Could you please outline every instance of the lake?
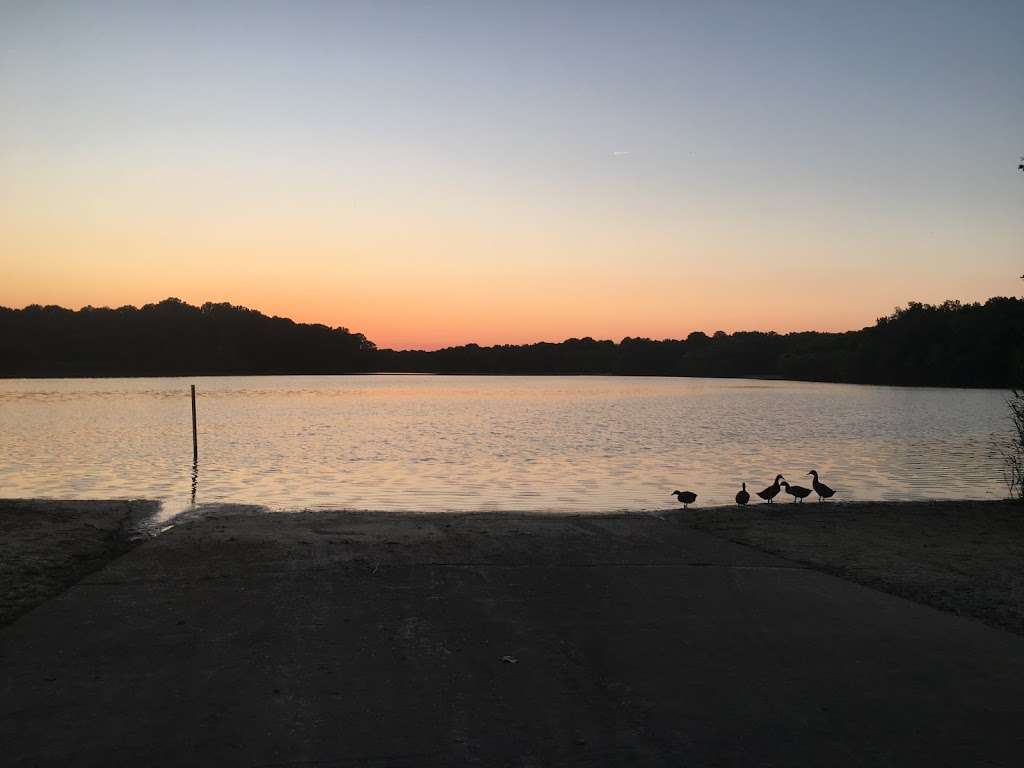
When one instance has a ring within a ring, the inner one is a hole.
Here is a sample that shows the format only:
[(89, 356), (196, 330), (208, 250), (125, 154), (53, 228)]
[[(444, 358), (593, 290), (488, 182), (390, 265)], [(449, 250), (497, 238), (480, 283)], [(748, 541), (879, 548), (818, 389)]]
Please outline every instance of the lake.
[[(842, 499), (1005, 498), (1000, 451), (1010, 438), (1004, 391), (882, 387), (757, 380), (626, 377), (320, 376), (0, 380), (0, 497), (147, 498), (163, 500), (166, 516), (181, 510), (194, 502), (253, 502), (275, 509), (328, 508), (417, 511), (593, 511), (658, 509), (676, 506), (671, 490), (698, 491), (698, 506), (730, 503), (743, 480), (753, 492), (769, 484), (776, 473), (809, 487), (808, 471), (816, 468)], [(200, 460), (193, 479), (189, 383), (197, 384)]]

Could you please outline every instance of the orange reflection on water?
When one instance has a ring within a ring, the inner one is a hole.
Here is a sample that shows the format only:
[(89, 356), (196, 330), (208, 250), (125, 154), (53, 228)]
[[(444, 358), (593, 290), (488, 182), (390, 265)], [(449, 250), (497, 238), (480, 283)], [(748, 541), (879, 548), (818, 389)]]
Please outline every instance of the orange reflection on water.
[[(755, 491), (780, 472), (797, 483), (814, 467), (843, 499), (987, 498), (1005, 496), (998, 453), (1007, 436), (1002, 391), (912, 389), (771, 381), (609, 377), (455, 377), (413, 376), (220, 377), (191, 379), (15, 380), (0, 382), (4, 435), (0, 482), (6, 496), (84, 498), (157, 498), (176, 511), (194, 502), (243, 502), (283, 509), (317, 507), (421, 511), (525, 510), (563, 512), (656, 509), (674, 506), (668, 492), (680, 487), (698, 491), (700, 505), (729, 503), (742, 481)], [(189, 383), (197, 383), (200, 462), (193, 475)]]

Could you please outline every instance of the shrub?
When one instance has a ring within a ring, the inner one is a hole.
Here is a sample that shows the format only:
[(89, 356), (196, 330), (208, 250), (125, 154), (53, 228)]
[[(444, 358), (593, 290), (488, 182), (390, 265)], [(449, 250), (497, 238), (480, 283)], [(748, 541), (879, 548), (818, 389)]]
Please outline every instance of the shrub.
[(1014, 390), (1008, 401), (1014, 432), (1010, 445), (1004, 454), (1005, 466), (1005, 477), (1012, 498), (1024, 500), (1024, 390)]

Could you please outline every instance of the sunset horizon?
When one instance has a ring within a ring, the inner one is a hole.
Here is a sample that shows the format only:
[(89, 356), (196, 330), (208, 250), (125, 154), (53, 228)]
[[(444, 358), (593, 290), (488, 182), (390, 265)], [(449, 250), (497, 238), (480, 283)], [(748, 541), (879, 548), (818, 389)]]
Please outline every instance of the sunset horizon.
[[(451, 342), (401, 345), (382, 341), (383, 337), (357, 324), (345, 320), (342, 312), (337, 321), (325, 319), (315, 315), (306, 316), (299, 312), (292, 314), (226, 298), (189, 298), (181, 296), (164, 296), (151, 301), (127, 301), (108, 304), (85, 303), (78, 305), (68, 305), (57, 302), (33, 301), (22, 304), (6, 304), (0, 300), (0, 307), (23, 309), (30, 306), (56, 306), (76, 312), (88, 307), (95, 309), (118, 309), (122, 307), (140, 308), (170, 300), (181, 301), (191, 306), (200, 307), (206, 304), (227, 304), (259, 312), (270, 317), (279, 317), (299, 323), (322, 325), (361, 334), (381, 349), (391, 349), (397, 351), (431, 351), (474, 344), (482, 346), (523, 345), (542, 343), (559, 344), (567, 340), (590, 338), (599, 341), (612, 341), (617, 343), (626, 338), (645, 338), (656, 340), (684, 339), (692, 333), (699, 332), (710, 336), (720, 331), (728, 334), (748, 332), (785, 334), (806, 332), (817, 333), (842, 333), (861, 330), (875, 324), (877, 320), (913, 303), (940, 305), (948, 300), (963, 303), (983, 303), (990, 299), (1001, 298), (1014, 295), (1005, 293), (975, 298), (946, 297), (932, 301), (923, 301), (913, 298), (878, 312), (868, 321), (847, 327), (770, 327), (711, 325), (684, 328), (664, 333), (655, 332), (651, 333), (632, 330), (605, 333), (583, 332), (544, 336), (528, 336), (490, 339), (482, 334)], [(397, 338), (402, 338), (403, 331), (399, 330)]]
[(421, 7), (310, 2), (294, 13), (285, 3), (255, 3), (244, 13), (228, 2), (177, 9), (157, 4), (16, 4), (4, 10), (0, 59), (0, 252), (4, 270), (0, 306), (51, 303), (70, 307), (218, 297), (298, 320), (356, 327), (386, 347), (425, 348), (574, 337), (670, 336), (696, 329), (842, 330), (862, 327), (906, 301), (977, 300), (1019, 290), (1022, 186), (1016, 169), (1024, 104), (1019, 97), (1024, 58), (1018, 37), (1024, 14), (1011, 3), (984, 14), (953, 6), (749, 5), (741, 14), (713, 6), (587, 3)]

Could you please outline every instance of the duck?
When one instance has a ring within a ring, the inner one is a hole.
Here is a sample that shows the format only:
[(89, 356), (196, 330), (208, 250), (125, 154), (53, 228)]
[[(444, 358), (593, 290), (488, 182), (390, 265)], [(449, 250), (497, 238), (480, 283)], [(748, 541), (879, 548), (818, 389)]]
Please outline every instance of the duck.
[(800, 502), (809, 495), (812, 491), (808, 488), (796, 485), (792, 485), (784, 481), (780, 485), (785, 488), (787, 493), (794, 497), (794, 503)]
[(750, 496), (749, 492), (746, 490), (745, 481), (742, 485), (742, 489), (736, 494), (735, 498), (737, 505), (745, 505), (749, 502)]
[(835, 490), (823, 483), (819, 481), (817, 470), (812, 470), (807, 474), (813, 477), (812, 487), (819, 497), (819, 502), (823, 500), (831, 497), (835, 494)]
[(761, 491), (757, 492), (758, 496), (769, 503), (771, 503), (772, 499), (781, 491), (780, 481), (784, 480), (783, 476), (780, 474), (776, 476), (773, 484)]
[(697, 493), (690, 491), (681, 491), (677, 490), (670, 494), (677, 497), (679, 502), (683, 504), (684, 508), (687, 508), (688, 504), (693, 503), (697, 497)]

